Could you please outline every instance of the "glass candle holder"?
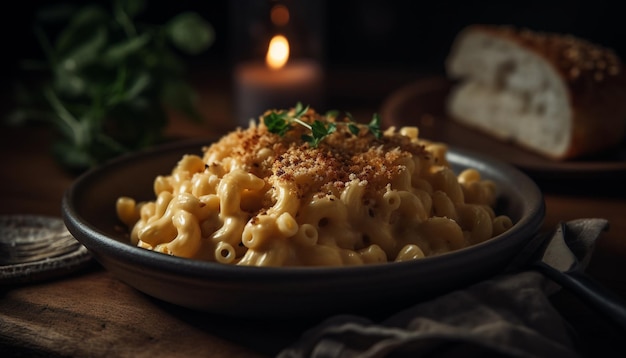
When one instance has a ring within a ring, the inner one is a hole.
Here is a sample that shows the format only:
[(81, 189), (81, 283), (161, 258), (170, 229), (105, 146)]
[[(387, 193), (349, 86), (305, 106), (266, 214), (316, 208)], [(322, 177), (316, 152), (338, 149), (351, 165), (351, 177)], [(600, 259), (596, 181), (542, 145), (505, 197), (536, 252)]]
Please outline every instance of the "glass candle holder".
[(324, 27), (324, 1), (251, 1), (237, 0), (231, 2), (232, 46), (234, 102), (235, 117), (238, 125), (247, 126), (251, 120), (257, 120), (267, 110), (292, 108), (299, 102), (321, 111), (324, 104), (324, 56), (323, 35)]

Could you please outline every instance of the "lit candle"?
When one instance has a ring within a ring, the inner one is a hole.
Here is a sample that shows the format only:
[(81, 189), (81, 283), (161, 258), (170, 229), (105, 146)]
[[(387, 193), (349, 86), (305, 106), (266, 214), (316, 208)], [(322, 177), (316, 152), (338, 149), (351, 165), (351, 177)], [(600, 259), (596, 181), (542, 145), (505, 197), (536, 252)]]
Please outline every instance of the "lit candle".
[(289, 44), (286, 38), (281, 35), (275, 35), (269, 45), (265, 63), (259, 62), (248, 62), (240, 64), (234, 69), (237, 120), (240, 125), (248, 126), (250, 119), (257, 120), (267, 109), (285, 109), (293, 107), (298, 102), (315, 108), (321, 105), (323, 81), (323, 72), (320, 65), (314, 61), (308, 60), (289, 60)]

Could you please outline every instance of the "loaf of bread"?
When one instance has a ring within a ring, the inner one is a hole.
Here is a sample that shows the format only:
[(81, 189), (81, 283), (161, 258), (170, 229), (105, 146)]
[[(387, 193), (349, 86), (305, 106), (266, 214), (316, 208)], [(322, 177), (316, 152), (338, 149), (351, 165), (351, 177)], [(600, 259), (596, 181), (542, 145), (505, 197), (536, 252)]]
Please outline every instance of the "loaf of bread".
[(507, 26), (483, 25), (473, 25), (464, 29), (456, 36), (446, 62), (447, 76), (455, 83), (446, 103), (448, 114), (452, 119), (483, 131), (497, 138), (508, 141), (549, 158), (563, 160), (592, 154), (616, 146), (623, 139), (626, 129), (626, 78), (621, 60), (612, 50), (569, 35), (539, 32)]

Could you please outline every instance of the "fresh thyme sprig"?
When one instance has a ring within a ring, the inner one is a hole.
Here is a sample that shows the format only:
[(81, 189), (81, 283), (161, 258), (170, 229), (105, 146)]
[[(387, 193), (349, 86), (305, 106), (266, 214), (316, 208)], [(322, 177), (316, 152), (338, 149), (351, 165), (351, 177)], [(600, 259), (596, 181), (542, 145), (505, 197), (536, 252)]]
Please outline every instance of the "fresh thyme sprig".
[[(311, 134), (302, 134), (301, 139), (306, 142), (312, 147), (315, 148), (328, 136), (337, 130), (337, 124), (345, 124), (353, 135), (359, 135), (362, 126), (355, 122), (351, 114), (346, 112), (349, 122), (326, 122), (315, 119), (311, 125), (300, 118), (308, 111), (309, 106), (304, 106), (299, 101), (294, 108), (294, 112), (292, 115), (287, 111), (273, 111), (264, 117), (264, 123), (270, 132), (283, 136), (292, 129), (294, 123), (302, 126), (310, 130)], [(375, 113), (367, 126), (368, 131), (374, 135), (379, 140), (382, 136), (382, 132), (380, 126), (380, 119), (379, 115)], [(336, 118), (340, 112), (336, 111), (329, 111), (326, 115), (327, 118)]]

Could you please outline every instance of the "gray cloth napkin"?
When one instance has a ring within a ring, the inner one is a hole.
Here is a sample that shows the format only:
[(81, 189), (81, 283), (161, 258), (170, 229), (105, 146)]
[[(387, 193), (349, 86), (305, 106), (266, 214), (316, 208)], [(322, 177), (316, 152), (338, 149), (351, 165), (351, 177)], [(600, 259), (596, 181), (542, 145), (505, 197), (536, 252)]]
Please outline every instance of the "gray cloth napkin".
[[(558, 287), (536, 271), (523, 271), (506, 273), (476, 284), (466, 289), (452, 292), (430, 301), (419, 303), (380, 322), (374, 322), (364, 317), (349, 315), (341, 315), (332, 317), (304, 333), (299, 340), (279, 353), (278, 358), (314, 357), (318, 358), (393, 357), (578, 357), (570, 328), (556, 309), (551, 304), (549, 297)], [(564, 223), (570, 234), (568, 245), (579, 259), (584, 262), (593, 248), (595, 241), (607, 226), (607, 221), (603, 219), (580, 219)]]

